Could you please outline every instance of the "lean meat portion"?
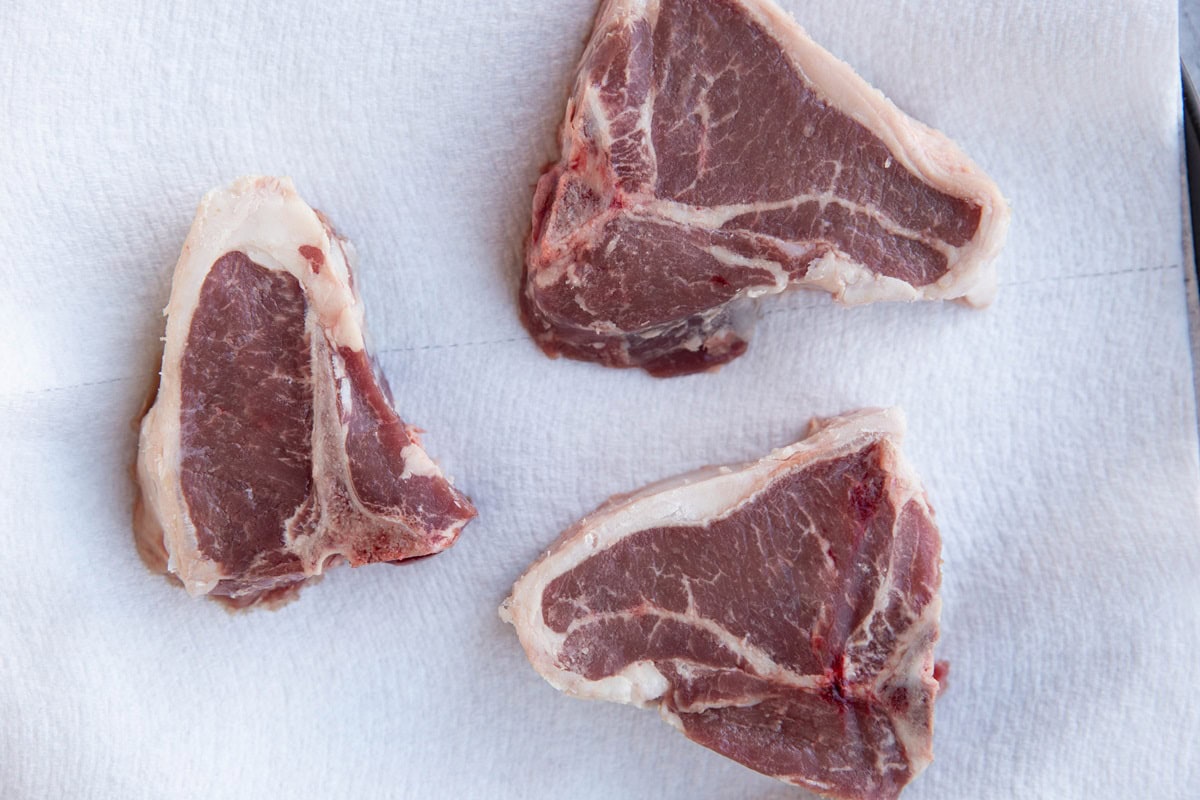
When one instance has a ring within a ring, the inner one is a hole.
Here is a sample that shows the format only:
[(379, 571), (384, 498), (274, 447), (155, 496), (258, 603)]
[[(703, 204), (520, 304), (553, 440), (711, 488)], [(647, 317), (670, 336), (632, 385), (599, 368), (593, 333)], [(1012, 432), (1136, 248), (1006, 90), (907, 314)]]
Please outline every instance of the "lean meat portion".
[(826, 290), (847, 305), (883, 300), (962, 299), (975, 306), (989, 303), (996, 285), (992, 262), (1003, 242), (1010, 212), (997, 187), (944, 135), (912, 119), (816, 43), (771, 0), (604, 0), (579, 68), (560, 133), (561, 158), (541, 175), (535, 193), (520, 296), (523, 322), (545, 352), (617, 367), (640, 367), (660, 377), (714, 369), (744, 352), (755, 299), (796, 287)]
[(468, 499), (452, 487), (421, 447), (415, 430), (396, 416), (390, 391), (365, 349), (363, 308), (353, 280), (353, 252), (324, 217), (304, 203), (286, 178), (242, 178), (226, 189), (210, 192), (201, 203), (174, 273), (160, 380), (155, 401), (142, 421), (137, 464), (138, 494), (134, 528), (146, 562), (177, 577), (191, 595), (210, 595), (237, 607), (292, 598), (301, 584), (340, 560), (355, 566), (378, 561), (392, 562), (436, 553), (450, 546), (476, 512)]
[(533, 667), (553, 686), (573, 696), (656, 707), (663, 718), (691, 739), (757, 771), (834, 798), (893, 798), (931, 762), (934, 703), (939, 690), (933, 655), (940, 610), (940, 538), (921, 484), (898, 450), (905, 421), (898, 411), (862, 411), (815, 423), (810, 437), (749, 464), (707, 468), (613, 499), (572, 527), (518, 580), (500, 615), (514, 626)]

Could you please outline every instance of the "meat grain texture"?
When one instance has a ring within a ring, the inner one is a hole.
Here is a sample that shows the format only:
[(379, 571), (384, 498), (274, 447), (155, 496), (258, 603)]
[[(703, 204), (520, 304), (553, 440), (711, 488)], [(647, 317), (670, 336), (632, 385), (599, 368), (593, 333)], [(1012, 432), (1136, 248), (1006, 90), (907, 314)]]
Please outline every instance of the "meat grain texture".
[(394, 562), (436, 553), (450, 546), (476, 511), (468, 499), (454, 488), (422, 448), (416, 431), (395, 414), (390, 390), (367, 353), (362, 304), (354, 284), (354, 251), (322, 215), (306, 205), (286, 178), (249, 177), (204, 197), (174, 272), (159, 385), (153, 405), (142, 420), (136, 472), (139, 490), (134, 525), (140, 551), (150, 565), (177, 578), (192, 596), (208, 595), (235, 607), (284, 602), (334, 563)]
[(531, 664), (553, 686), (573, 696), (652, 707), (689, 738), (752, 769), (833, 798), (893, 798), (931, 762), (934, 703), (940, 689), (934, 659), (940, 609), (940, 537), (921, 483), (899, 451), (905, 420), (898, 410), (868, 410), (814, 423), (811, 436), (751, 463), (704, 469), (613, 499), (572, 527), (517, 581), (500, 614), (514, 626)]
[(770, 0), (605, 0), (576, 75), (559, 135), (561, 156), (537, 182), (520, 294), (523, 322), (545, 353), (670, 376), (717, 368), (745, 352), (757, 299), (793, 288), (822, 289), (847, 305), (888, 300), (960, 299), (975, 306), (988, 304), (997, 285), (992, 263), (1004, 240), (1010, 212), (997, 186), (947, 137), (912, 119), (816, 43)]

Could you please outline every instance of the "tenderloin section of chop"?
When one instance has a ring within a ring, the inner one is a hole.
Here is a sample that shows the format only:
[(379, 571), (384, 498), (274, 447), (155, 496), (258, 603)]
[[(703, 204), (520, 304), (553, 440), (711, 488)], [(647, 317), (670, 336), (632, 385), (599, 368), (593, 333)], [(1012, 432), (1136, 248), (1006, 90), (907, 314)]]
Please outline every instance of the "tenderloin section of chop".
[(543, 174), (536, 188), (520, 296), (523, 321), (545, 352), (668, 376), (714, 368), (744, 353), (754, 300), (795, 287), (825, 289), (846, 305), (882, 300), (963, 299), (974, 306), (988, 303), (996, 287), (992, 261), (1003, 244), (1009, 213), (999, 189), (945, 136), (912, 119), (811, 39), (770, 0), (605, 0), (581, 62), (560, 133), (561, 158)]
[(420, 446), (416, 430), (402, 421), (393, 409), (391, 392), (366, 351), (363, 310), (353, 279), (353, 251), (323, 216), (303, 202), (288, 179), (242, 178), (226, 189), (213, 191), (202, 201), (174, 272), (160, 380), (155, 401), (142, 421), (137, 466), (139, 493), (134, 522), (140, 551), (151, 565), (175, 575), (192, 595), (210, 595), (238, 607), (290, 599), (302, 584), (341, 559), (355, 565), (430, 555), (449, 547), (475, 512), (469, 500), (453, 488)]
[(892, 798), (932, 760), (933, 709), (939, 687), (933, 661), (940, 609), (940, 538), (921, 484), (898, 450), (905, 422), (897, 410), (859, 412), (815, 423), (810, 437), (749, 464), (704, 469), (612, 500), (571, 528), (518, 580), (500, 615), (514, 626), (533, 667), (553, 686), (575, 696), (652, 707), (689, 738), (762, 773), (835, 798)]

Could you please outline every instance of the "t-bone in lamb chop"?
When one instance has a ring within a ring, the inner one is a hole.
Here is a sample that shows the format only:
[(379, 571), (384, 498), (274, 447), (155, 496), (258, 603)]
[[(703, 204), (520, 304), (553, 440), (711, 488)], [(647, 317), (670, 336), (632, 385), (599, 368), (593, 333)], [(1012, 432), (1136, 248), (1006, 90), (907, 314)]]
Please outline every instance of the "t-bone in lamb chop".
[(992, 261), (1003, 243), (1010, 213), (997, 187), (945, 136), (912, 119), (811, 39), (770, 0), (605, 0), (580, 64), (560, 133), (561, 158), (542, 175), (536, 189), (520, 294), (523, 322), (545, 352), (617, 367), (639, 367), (661, 377), (717, 368), (745, 351), (756, 299), (795, 287), (826, 290), (847, 305), (883, 300), (962, 299), (973, 305), (987, 304), (995, 289)]
[(136, 473), (140, 492), (134, 517), (139, 549), (149, 563), (176, 576), (190, 594), (214, 596), (235, 607), (283, 601), (333, 563), (393, 562), (433, 554), (449, 547), (476, 512), (469, 500), (452, 486), (422, 448), (415, 430), (397, 417), (387, 383), (379, 376), (366, 350), (363, 309), (353, 278), (354, 252), (322, 216), (299, 198), (288, 179), (246, 178), (204, 197), (175, 269), (167, 315), (165, 346), (157, 397), (142, 421)]

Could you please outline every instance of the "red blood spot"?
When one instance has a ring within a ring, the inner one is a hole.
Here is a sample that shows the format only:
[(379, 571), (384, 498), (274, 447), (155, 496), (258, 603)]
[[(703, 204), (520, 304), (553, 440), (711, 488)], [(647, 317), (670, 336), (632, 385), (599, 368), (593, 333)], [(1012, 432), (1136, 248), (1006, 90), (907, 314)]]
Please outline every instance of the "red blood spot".
[(881, 481), (872, 480), (857, 484), (850, 491), (850, 502), (855, 518), (862, 525), (874, 516), (882, 501), (883, 495), (883, 486)]
[(841, 703), (846, 700), (846, 686), (845, 675), (844, 656), (839, 656), (834, 660), (832, 668), (827, 668), (826, 673), (826, 677), (829, 682), (829, 691), (832, 700), (836, 702)]
[(718, 286), (726, 287), (731, 285), (727, 279), (720, 275), (714, 275), (710, 278), (710, 282), (715, 285)]
[(947, 684), (947, 680), (950, 669), (950, 663), (944, 660), (935, 662), (933, 676), (940, 685), (939, 691), (945, 691)]
[(301, 245), (298, 249), (301, 256), (305, 258), (309, 263), (314, 274), (319, 274), (322, 266), (324, 266), (325, 260), (324, 254), (319, 248), (309, 245)]

